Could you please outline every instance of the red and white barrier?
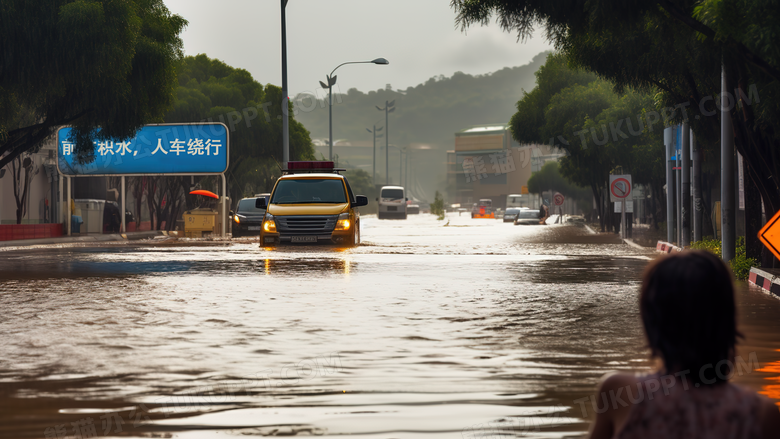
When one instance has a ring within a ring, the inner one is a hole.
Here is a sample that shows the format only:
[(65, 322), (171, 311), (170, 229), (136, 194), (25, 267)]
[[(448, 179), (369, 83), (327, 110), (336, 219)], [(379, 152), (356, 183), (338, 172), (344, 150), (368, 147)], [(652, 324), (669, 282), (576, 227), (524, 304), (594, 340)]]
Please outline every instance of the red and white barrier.
[(657, 241), (656, 251), (663, 253), (670, 253), (673, 251), (679, 251), (677, 252), (684, 250), (680, 247), (678, 247), (670, 243), (662, 241)]

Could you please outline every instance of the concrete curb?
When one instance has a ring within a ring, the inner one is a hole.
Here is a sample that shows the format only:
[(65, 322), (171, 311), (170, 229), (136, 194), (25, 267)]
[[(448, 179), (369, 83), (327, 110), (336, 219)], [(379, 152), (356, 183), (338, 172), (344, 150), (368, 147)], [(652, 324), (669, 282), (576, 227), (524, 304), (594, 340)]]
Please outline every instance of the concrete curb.
[(656, 250), (657, 252), (666, 253), (672, 253), (670, 252), (675, 251), (679, 252), (683, 250), (681, 247), (678, 247), (670, 243), (661, 241), (658, 241), (656, 246)]
[(132, 240), (149, 239), (158, 236), (169, 236), (168, 232), (164, 231), (149, 231), (145, 232), (133, 232), (125, 234), (109, 234), (62, 237), (38, 239), (33, 239), (6, 241), (0, 241), (0, 248), (7, 247), (23, 247), (43, 245), (69, 244), (76, 243), (103, 242), (114, 242), (128, 240)]
[(780, 300), (780, 270), (772, 269), (762, 269), (754, 267), (750, 271), (748, 282), (760, 288), (765, 292)]

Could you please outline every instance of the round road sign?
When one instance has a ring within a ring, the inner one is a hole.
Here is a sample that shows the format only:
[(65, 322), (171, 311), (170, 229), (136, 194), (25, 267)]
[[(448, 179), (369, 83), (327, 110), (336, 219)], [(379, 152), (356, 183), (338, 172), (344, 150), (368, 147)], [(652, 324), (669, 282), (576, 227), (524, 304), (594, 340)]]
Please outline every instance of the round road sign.
[(560, 206), (564, 204), (564, 199), (565, 199), (563, 195), (559, 193), (556, 193), (553, 198), (554, 202), (554, 203), (556, 206)]
[(631, 191), (631, 184), (627, 179), (623, 178), (617, 178), (612, 182), (610, 190), (613, 196), (620, 199), (626, 198), (630, 195)]

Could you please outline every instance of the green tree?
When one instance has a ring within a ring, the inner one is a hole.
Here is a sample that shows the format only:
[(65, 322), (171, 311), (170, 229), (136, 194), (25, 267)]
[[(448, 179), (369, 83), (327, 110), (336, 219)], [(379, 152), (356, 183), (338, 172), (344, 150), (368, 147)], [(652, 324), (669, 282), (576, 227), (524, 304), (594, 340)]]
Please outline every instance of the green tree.
[(561, 54), (554, 54), (549, 56), (545, 64), (537, 73), (537, 88), (529, 93), (524, 93), (523, 97), (517, 104), (517, 111), (509, 123), (514, 137), (519, 143), (544, 143), (548, 141), (568, 154), (560, 160), (560, 172), (570, 181), (580, 186), (590, 188), (596, 200), (602, 230), (606, 229), (607, 207), (603, 200), (609, 173), (615, 166), (615, 158), (607, 148), (595, 145), (594, 141), (600, 136), (592, 135), (587, 124), (616, 102), (618, 97), (612, 90), (611, 85), (592, 74), (569, 68), (567, 58)]
[[(282, 98), (281, 89), (273, 85), (260, 85), (246, 70), (234, 68), (218, 60), (210, 58), (204, 54), (184, 58), (179, 75), (179, 86), (176, 90), (176, 98), (171, 109), (165, 117), (166, 122), (193, 122), (205, 120), (226, 123), (230, 134), (230, 161), (228, 172), (230, 194), (234, 202), (243, 197), (251, 196), (256, 193), (269, 191), (280, 173), (279, 166), (282, 160), (282, 129), (281, 112)], [(295, 119), (290, 105), (289, 131), (291, 160), (315, 160), (314, 153), (309, 133), (302, 124)]]
[(40, 2), (23, 0), (0, 0), (0, 7), (0, 114), (0, 168), (26, 152), (33, 150), (60, 125), (73, 125), (76, 157), (82, 164), (94, 160), (93, 134), (100, 139), (132, 137), (138, 128), (147, 123), (160, 121), (173, 101), (176, 84), (176, 68), (182, 56), (182, 45), (179, 35), (187, 23), (182, 17), (170, 13), (161, 0), (49, 0)]
[[(768, 212), (780, 211), (780, 183), (775, 176), (780, 175), (780, 162), (777, 158), (780, 134), (775, 128), (780, 121), (780, 56), (775, 37), (780, 33), (777, 2), (773, 0), (676, 0), (571, 2), (567, 0), (451, 0), (460, 24), (465, 27), (475, 24), (488, 24), (494, 14), (504, 29), (517, 32), (521, 38), (530, 36), (534, 24), (541, 23), (556, 46), (574, 65), (583, 67), (614, 83), (618, 89), (630, 87), (643, 91), (658, 90), (655, 100), (659, 108), (677, 108), (677, 112), (664, 114), (664, 122), (678, 122), (687, 118), (706, 155), (717, 157), (713, 150), (719, 146), (720, 120), (715, 103), (721, 89), (721, 65), (725, 66), (725, 78), (729, 92), (733, 90), (739, 102), (731, 111), (737, 149), (745, 159), (748, 178), (745, 183), (756, 188)], [(757, 230), (748, 230), (751, 239)]]
[(572, 183), (565, 178), (560, 172), (559, 162), (551, 161), (544, 164), (540, 170), (532, 174), (527, 183), (529, 192), (539, 194), (550, 190), (559, 192), (565, 196), (577, 200), (584, 200), (590, 202), (592, 199), (592, 194), (589, 188), (582, 187)]

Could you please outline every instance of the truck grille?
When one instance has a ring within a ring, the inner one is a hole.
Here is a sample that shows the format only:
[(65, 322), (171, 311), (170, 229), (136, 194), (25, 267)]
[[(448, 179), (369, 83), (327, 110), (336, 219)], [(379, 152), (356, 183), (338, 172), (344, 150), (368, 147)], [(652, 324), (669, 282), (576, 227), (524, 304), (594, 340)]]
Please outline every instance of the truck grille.
[(286, 216), (276, 217), (277, 228), (280, 233), (297, 234), (308, 234), (329, 233), (334, 230), (337, 220), (337, 216), (307, 215), (302, 216)]

